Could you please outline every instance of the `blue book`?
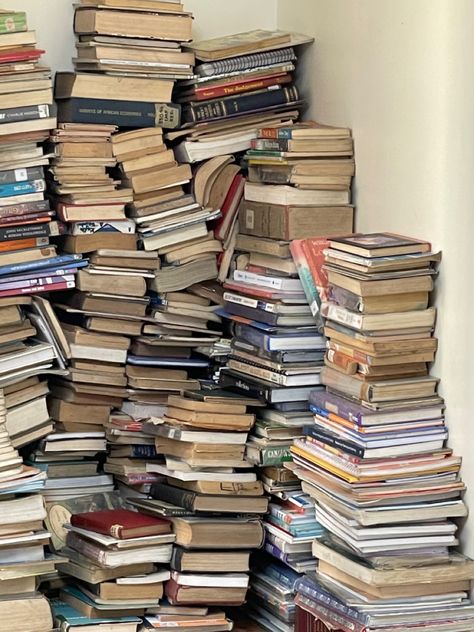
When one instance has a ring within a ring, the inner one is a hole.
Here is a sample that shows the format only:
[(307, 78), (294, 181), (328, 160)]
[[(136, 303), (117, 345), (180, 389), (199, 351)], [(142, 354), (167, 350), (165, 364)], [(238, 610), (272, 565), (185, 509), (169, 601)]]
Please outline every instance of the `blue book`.
[(45, 191), (46, 187), (44, 178), (39, 180), (12, 183), (0, 185), (0, 198), (9, 197), (18, 195), (22, 195), (41, 192)]
[(47, 277), (61, 277), (74, 274), (81, 268), (88, 266), (88, 261), (86, 260), (81, 261), (66, 265), (59, 268), (55, 267), (45, 268), (25, 274), (17, 275), (2, 276), (1, 281), (2, 284), (12, 282), (11, 283)]
[(10, 265), (0, 266), (0, 276), (19, 274), (33, 270), (40, 270), (46, 268), (50, 268), (54, 266), (61, 266), (75, 262), (82, 261), (82, 255), (78, 254), (66, 255), (41, 259), (20, 263)]
[[(122, 623), (139, 623), (142, 621), (137, 617), (120, 617), (106, 618), (108, 617), (90, 619), (71, 606), (67, 603), (58, 599), (50, 599), (50, 604), (52, 608), (54, 618), (69, 624), (68, 627), (75, 626), (100, 626), (101, 624)], [(76, 596), (79, 592), (70, 587), (65, 587), (65, 591)]]

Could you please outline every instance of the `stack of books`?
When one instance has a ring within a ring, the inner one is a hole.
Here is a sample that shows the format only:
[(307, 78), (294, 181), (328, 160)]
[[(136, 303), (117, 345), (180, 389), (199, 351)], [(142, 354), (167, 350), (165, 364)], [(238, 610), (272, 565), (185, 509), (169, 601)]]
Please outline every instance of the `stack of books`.
[(183, 121), (187, 124), (185, 129), (169, 134), (169, 140), (180, 140), (177, 150), (178, 158), (184, 162), (195, 162), (222, 155), (245, 151), (256, 136), (256, 129), (263, 125), (290, 124), (297, 119), (302, 103), (292, 76), (296, 60), (295, 47), (313, 40), (304, 36), (278, 31), (255, 30), (219, 38), (192, 43), (190, 47), (200, 63), (195, 67), (195, 78), (180, 83), (176, 98), (183, 106)]
[(444, 402), (437, 394), (437, 379), (429, 375), (428, 365), (434, 358), (437, 342), (433, 335), (435, 309), (427, 306), (439, 257), (427, 242), (386, 233), (331, 238), (325, 254), (329, 301), (322, 303), (321, 312), (327, 318), (325, 332), (328, 338), (327, 364), (320, 375), (328, 393), (314, 392), (309, 399), (315, 422), (304, 429), (305, 440), (297, 439), (292, 450), (294, 462), (289, 465), (302, 481), (303, 490), (316, 501), (316, 520), (327, 530), (322, 540), (313, 542), (313, 554), (319, 559), (317, 575), (299, 583), (300, 602), (329, 626), (343, 629), (355, 623), (377, 630), (392, 626), (422, 626), (427, 629), (462, 630), (472, 626), (474, 611), (468, 596), (474, 563), (456, 551), (458, 526), (454, 520), (467, 514), (461, 496), (465, 488), (459, 473), (461, 461), (445, 445)]
[[(172, 604), (239, 605), (244, 602), (249, 580), (248, 576), (250, 549), (261, 547), (263, 531), (259, 517), (267, 511), (269, 501), (263, 494), (263, 488), (251, 466), (245, 459), (245, 443), (249, 430), (254, 422), (254, 415), (247, 413), (248, 399), (215, 390), (186, 392), (184, 396), (170, 396), (163, 420), (146, 422), (144, 427), (155, 439), (155, 451), (164, 457), (164, 463), (149, 460), (146, 470), (164, 475), (165, 481), (151, 485), (150, 500), (133, 500), (132, 504), (142, 511), (159, 514), (167, 508), (175, 517), (171, 518), (177, 538), (171, 564), (172, 576), (165, 592)], [(254, 516), (248, 520), (238, 520), (237, 515)]]
[(291, 632), (295, 631), (296, 608), (295, 604), (296, 586), (297, 581), (303, 577), (298, 573), (294, 572), (284, 564), (265, 559), (255, 564), (251, 574), (251, 585), (249, 593), (249, 616), (260, 624), (264, 630), (278, 630), (282, 632)]
[(62, 245), (65, 252), (72, 253), (88, 253), (100, 248), (129, 249), (135, 248), (135, 224), (125, 218), (125, 205), (133, 199), (131, 189), (118, 188), (119, 183), (106, 170), (115, 167), (116, 161), (113, 155), (111, 139), (117, 128), (113, 125), (81, 124), (60, 123), (58, 128), (54, 130), (50, 138), (50, 147), (53, 157), (50, 173), (50, 191), (55, 200), (58, 216), (65, 224), (67, 234)]
[(78, 73), (58, 73), (56, 84), (56, 97), (59, 102), (59, 117), (62, 122), (75, 123), (91, 123), (110, 124), (126, 128), (140, 128), (160, 126), (174, 128), (180, 125), (180, 107), (170, 103), (175, 80), (193, 76), (194, 54), (181, 51), (181, 44), (191, 40), (192, 14), (185, 12), (181, 3), (172, 0), (159, 2), (143, 2), (139, 0), (126, 0), (120, 3), (83, 0), (75, 9), (74, 30), (78, 38), (77, 47), (77, 57), (73, 60)]
[[(354, 210), (351, 204), (351, 182), (354, 171), (353, 144), (350, 129), (333, 127), (311, 122), (302, 122), (289, 127), (268, 127), (259, 129), (257, 139), (252, 142), (252, 148), (246, 155), (249, 165), (249, 179), (245, 187), (245, 202), (240, 217), (240, 230), (244, 234), (275, 239), (288, 240), (345, 234), (352, 232)], [(299, 170), (309, 174), (331, 173), (330, 176), (309, 175), (295, 177)], [(333, 173), (343, 173), (347, 175), (333, 177)]]
[(148, 608), (157, 607), (163, 594), (163, 585), (171, 575), (166, 565), (170, 562), (174, 537), (169, 520), (148, 516), (125, 509), (113, 509), (72, 515), (63, 552), (69, 559), (63, 570), (70, 576), (68, 585), (61, 590), (60, 598), (89, 619), (116, 618), (127, 616), (143, 616)]

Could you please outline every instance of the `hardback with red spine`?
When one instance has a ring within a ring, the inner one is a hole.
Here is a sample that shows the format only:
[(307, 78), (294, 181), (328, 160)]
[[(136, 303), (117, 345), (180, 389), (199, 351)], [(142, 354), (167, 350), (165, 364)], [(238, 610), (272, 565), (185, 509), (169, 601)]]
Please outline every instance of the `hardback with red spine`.
[(223, 241), (226, 239), (230, 227), (231, 227), (233, 218), (238, 211), (240, 202), (243, 195), (246, 178), (241, 174), (237, 174), (232, 183), (221, 209), (221, 217), (216, 222), (214, 226), (214, 232), (216, 239)]
[(275, 75), (258, 79), (249, 80), (226, 84), (209, 88), (204, 87), (196, 88), (195, 92), (192, 96), (192, 101), (201, 101), (216, 98), (230, 96), (246, 92), (261, 90), (276, 85), (283, 85), (291, 82), (292, 78), (290, 74), (286, 73), (279, 75)]
[(124, 509), (116, 509), (97, 512), (89, 512), (80, 514), (76, 514), (71, 517), (71, 524), (76, 527), (110, 536), (117, 539), (126, 539), (170, 533), (171, 529), (169, 521), (164, 519), (145, 515), (140, 513)]

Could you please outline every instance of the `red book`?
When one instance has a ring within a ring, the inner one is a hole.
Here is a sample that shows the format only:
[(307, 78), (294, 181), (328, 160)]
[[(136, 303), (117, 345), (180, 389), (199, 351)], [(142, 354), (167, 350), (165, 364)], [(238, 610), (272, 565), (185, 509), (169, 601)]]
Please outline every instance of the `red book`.
[(136, 512), (124, 509), (116, 509), (97, 512), (90, 512), (72, 515), (71, 520), (71, 524), (76, 527), (107, 535), (117, 539), (128, 539), (171, 533), (171, 523), (167, 520), (149, 516)]
[(0, 63), (10, 63), (24, 61), (36, 60), (40, 58), (46, 51), (35, 49), (21, 51), (19, 50), (0, 53)]
[(196, 88), (194, 96), (192, 96), (192, 100), (201, 101), (222, 97), (232, 96), (241, 93), (260, 90), (273, 86), (291, 83), (292, 79), (291, 74), (285, 73), (281, 75), (275, 75), (258, 79), (248, 80), (244, 80), (234, 83), (228, 83), (220, 86)]
[(221, 241), (225, 241), (233, 222), (239, 208), (240, 202), (243, 196), (246, 179), (243, 175), (237, 174), (232, 183), (221, 209), (221, 217), (215, 222), (214, 229), (215, 238)]

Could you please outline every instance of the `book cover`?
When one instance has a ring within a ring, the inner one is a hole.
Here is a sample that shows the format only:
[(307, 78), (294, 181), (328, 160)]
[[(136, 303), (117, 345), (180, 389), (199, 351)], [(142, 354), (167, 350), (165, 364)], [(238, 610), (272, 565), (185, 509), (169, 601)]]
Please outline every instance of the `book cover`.
[(78, 514), (71, 516), (71, 523), (73, 526), (104, 534), (119, 539), (127, 539), (133, 537), (142, 537), (148, 535), (167, 533), (170, 531), (170, 524), (168, 520), (153, 517), (124, 509), (116, 509), (114, 510)]

